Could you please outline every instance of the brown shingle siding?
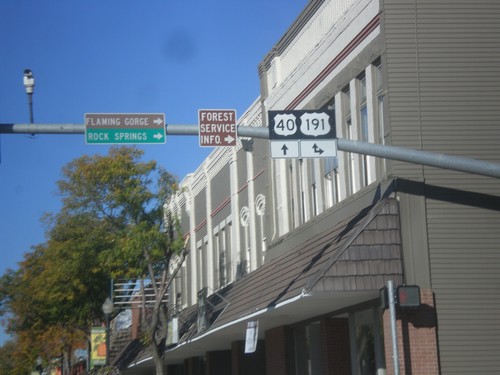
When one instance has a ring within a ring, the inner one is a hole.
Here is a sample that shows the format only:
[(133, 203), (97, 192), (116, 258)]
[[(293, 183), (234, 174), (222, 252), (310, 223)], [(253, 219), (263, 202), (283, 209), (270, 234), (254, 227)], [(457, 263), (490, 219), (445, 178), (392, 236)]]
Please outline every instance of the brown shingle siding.
[[(306, 241), (297, 241), (293, 238), (286, 239), (293, 248), (218, 292), (225, 298), (209, 295), (211, 305), (209, 314), (214, 315), (208, 318), (212, 323), (208, 330), (219, 327), (259, 311), (263, 311), (278, 304), (299, 296), (303, 293), (329, 293), (367, 291), (376, 291), (385, 284), (388, 279), (402, 281), (401, 250), (398, 203), (395, 199), (383, 199), (372, 207), (367, 208), (321, 233), (311, 236), (305, 236)], [(194, 306), (187, 315), (181, 314), (185, 323), (183, 330), (186, 334), (181, 340), (196, 337), (196, 309)]]

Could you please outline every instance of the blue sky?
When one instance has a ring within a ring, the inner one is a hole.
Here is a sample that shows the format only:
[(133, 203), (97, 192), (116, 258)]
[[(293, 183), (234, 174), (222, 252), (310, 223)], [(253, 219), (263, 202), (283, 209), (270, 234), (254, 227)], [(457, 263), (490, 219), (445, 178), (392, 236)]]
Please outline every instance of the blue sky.
[[(35, 123), (68, 123), (83, 124), (84, 113), (165, 113), (167, 124), (196, 124), (198, 108), (234, 108), (240, 116), (259, 95), (258, 64), (280, 38), (307, 4), (307, 0), (93, 0), (0, 0), (0, 123), (27, 123), (29, 119), (28, 102), (23, 83), (23, 72), (27, 67), (33, 71), (36, 86), (33, 98)], [(57, 212), (61, 203), (55, 192), (62, 165), (84, 154), (107, 153), (108, 146), (85, 144), (84, 135), (0, 135), (0, 274), (8, 268), (16, 268), (23, 255), (34, 245), (44, 242), (44, 229), (39, 219), (46, 212)], [(168, 136), (166, 145), (141, 146), (147, 160), (154, 159), (180, 179), (194, 170), (213, 149), (199, 147), (196, 136)], [(0, 329), (0, 345), (7, 339)]]

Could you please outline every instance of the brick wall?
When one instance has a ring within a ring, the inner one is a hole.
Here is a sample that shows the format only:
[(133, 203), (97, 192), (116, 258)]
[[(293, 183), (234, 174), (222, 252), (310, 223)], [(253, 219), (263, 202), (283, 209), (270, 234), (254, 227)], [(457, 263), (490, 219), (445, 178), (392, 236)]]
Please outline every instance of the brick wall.
[(268, 374), (277, 375), (287, 375), (292, 373), (293, 347), (291, 344), (293, 343), (291, 329), (285, 326), (281, 326), (267, 331), (265, 332), (266, 348), (266, 369)]
[[(399, 364), (401, 374), (424, 375), (439, 375), (439, 367), (437, 337), (436, 325), (437, 321), (432, 290), (428, 289), (421, 289), (420, 293), (421, 301), (421, 307), (412, 309), (397, 309), (397, 328), (398, 342)], [(394, 371), (392, 347), (392, 340), (390, 320), (390, 313), (388, 309), (384, 313), (384, 341), (386, 357), (387, 375), (393, 375)]]
[(351, 375), (350, 347), (349, 324), (347, 318), (326, 318), (321, 320), (321, 327), (324, 368), (325, 366), (324, 375)]

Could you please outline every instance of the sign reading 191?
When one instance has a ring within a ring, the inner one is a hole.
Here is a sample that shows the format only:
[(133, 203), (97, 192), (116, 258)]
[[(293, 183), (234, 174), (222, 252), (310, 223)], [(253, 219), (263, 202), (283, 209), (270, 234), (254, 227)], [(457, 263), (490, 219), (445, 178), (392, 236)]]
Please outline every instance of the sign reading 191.
[(308, 110), (293, 110), (289, 111), (268, 111), (269, 130), (271, 145), (271, 156), (277, 158), (329, 157), (336, 157), (335, 126), (335, 116), (334, 111)]
[[(271, 132), (270, 138), (275, 139), (279, 138), (286, 139), (323, 138), (335, 138), (335, 126), (330, 123), (330, 119), (334, 117), (324, 112), (289, 111), (288, 113), (280, 112), (276, 113), (273, 117), (274, 126), (270, 126)], [(271, 117), (273, 111), (269, 111)]]
[(291, 111), (269, 111), (269, 119), (270, 139), (330, 139), (335, 138), (335, 117), (333, 111), (299, 110)]

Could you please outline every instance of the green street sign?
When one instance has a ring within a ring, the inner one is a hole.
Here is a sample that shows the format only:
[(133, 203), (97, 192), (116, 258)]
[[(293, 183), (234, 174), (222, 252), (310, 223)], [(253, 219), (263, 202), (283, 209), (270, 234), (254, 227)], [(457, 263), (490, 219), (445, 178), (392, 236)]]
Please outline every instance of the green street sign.
[(156, 113), (144, 114), (87, 113), (84, 118), (85, 128), (85, 139), (87, 144), (153, 144), (157, 143), (162, 144), (166, 143), (165, 120), (165, 115)]

